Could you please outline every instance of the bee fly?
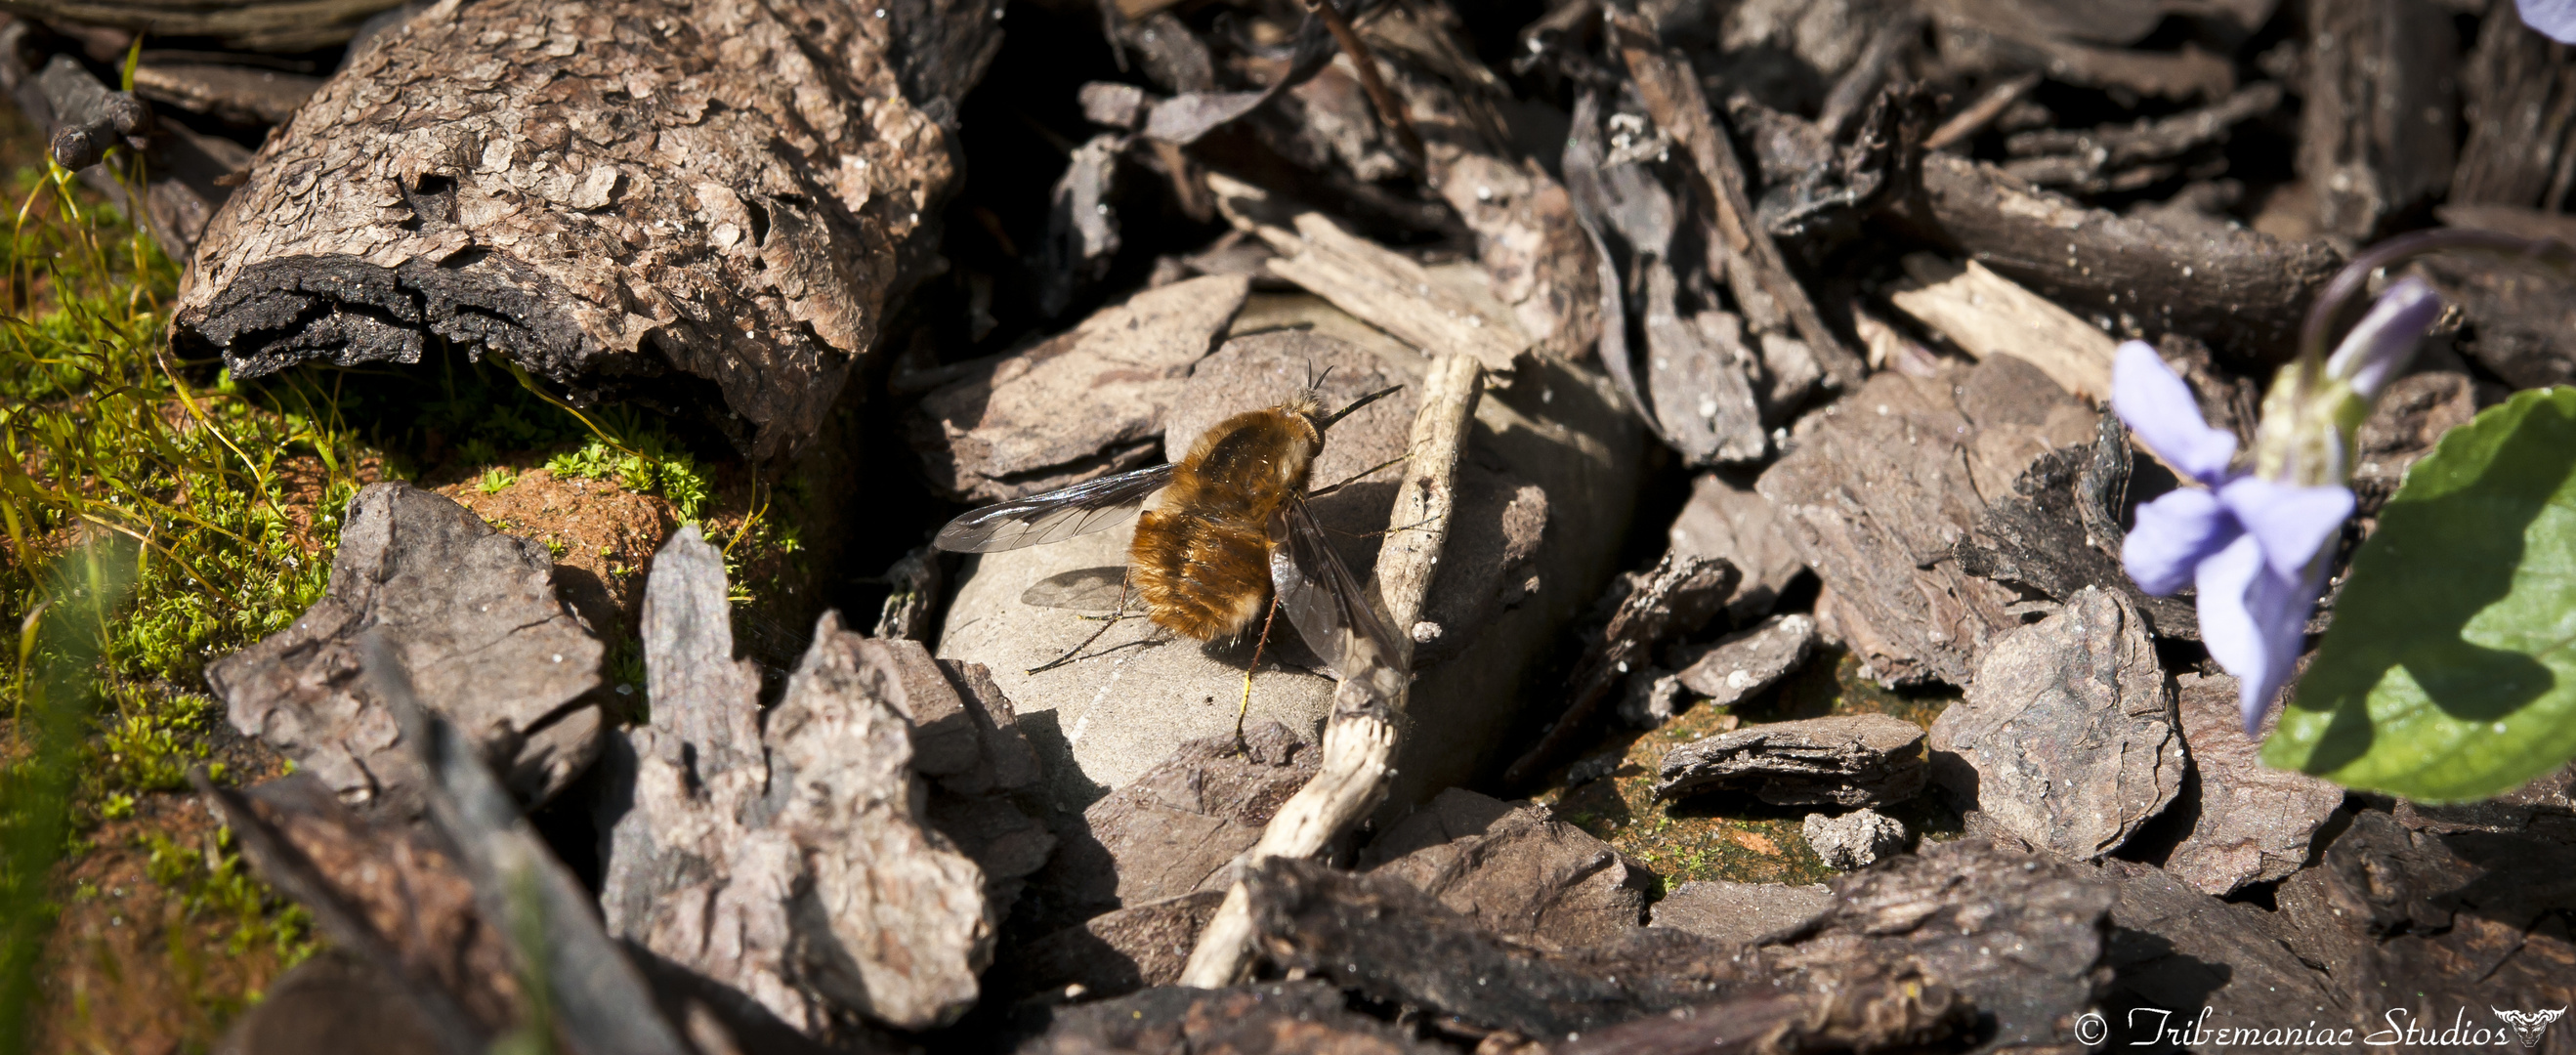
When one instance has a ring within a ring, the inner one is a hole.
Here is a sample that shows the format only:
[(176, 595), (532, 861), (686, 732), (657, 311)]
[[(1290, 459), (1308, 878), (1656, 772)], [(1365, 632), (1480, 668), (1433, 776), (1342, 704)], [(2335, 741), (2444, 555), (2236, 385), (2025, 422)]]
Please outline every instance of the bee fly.
[[(1365, 637), (1378, 657), (1398, 656), (1391, 631), (1370, 606), (1354, 577), (1331, 549), (1307, 507), (1307, 486), (1309, 474), (1329, 426), (1403, 386), (1372, 392), (1329, 416), (1321, 411), (1316, 380), (1300, 396), (1276, 407), (1233, 415), (1208, 430), (1181, 460), (973, 510), (943, 526), (933, 545), (952, 552), (994, 552), (1059, 541), (1138, 518), (1118, 606), (1098, 633), (1038, 672), (1068, 662), (1125, 615), (1126, 597), (1132, 590), (1154, 624), (1199, 640), (1239, 637), (1257, 620), (1263, 625), (1252, 664), (1256, 670), (1273, 618), (1283, 608), (1307, 645), (1345, 680), (1357, 674), (1345, 665), (1344, 633)], [(1252, 672), (1247, 670), (1237, 731), (1248, 709)]]

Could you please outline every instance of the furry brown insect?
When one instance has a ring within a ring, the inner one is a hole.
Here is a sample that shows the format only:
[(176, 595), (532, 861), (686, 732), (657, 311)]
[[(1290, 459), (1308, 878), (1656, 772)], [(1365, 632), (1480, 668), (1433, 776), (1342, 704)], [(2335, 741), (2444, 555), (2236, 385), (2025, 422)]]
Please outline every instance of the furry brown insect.
[[(1391, 633), (1369, 605), (1355, 579), (1330, 548), (1306, 507), (1308, 476), (1331, 424), (1399, 388), (1381, 389), (1327, 416), (1312, 388), (1279, 406), (1237, 414), (1210, 428), (1180, 460), (968, 512), (943, 527), (933, 545), (955, 552), (989, 552), (1045, 543), (1115, 526), (1143, 504), (1130, 548), (1126, 584), (1111, 625), (1123, 614), (1126, 592), (1133, 590), (1153, 623), (1201, 641), (1238, 636), (1260, 620), (1266, 645), (1269, 612), (1283, 608), (1310, 648), (1343, 675), (1344, 634), (1366, 635), (1382, 657), (1396, 655)], [(1070, 660), (1087, 642), (1041, 670)]]

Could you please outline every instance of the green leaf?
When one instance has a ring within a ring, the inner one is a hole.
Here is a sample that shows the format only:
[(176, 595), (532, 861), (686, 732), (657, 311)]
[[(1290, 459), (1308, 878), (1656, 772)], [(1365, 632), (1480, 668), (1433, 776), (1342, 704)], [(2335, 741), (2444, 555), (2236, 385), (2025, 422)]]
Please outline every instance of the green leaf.
[(2416, 463), (2354, 559), (2329, 632), (2262, 756), (2272, 766), (2305, 770), (2350, 787), (2378, 790), (2425, 802), (2470, 800), (2507, 792), (2576, 758), (2576, 387), (2524, 391), (2444, 436), (2432, 453)]

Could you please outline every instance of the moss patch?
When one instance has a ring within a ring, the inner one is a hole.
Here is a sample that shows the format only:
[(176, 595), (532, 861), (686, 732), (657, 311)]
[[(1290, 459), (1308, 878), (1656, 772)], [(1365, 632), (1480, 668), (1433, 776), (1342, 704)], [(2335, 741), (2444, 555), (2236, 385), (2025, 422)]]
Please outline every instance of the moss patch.
[[(1656, 876), (1655, 897), (1684, 882), (1710, 879), (1801, 884), (1818, 882), (1835, 874), (1810, 851), (1801, 829), (1808, 808), (1770, 806), (1743, 795), (1703, 795), (1676, 802), (1657, 802), (1651, 794), (1662, 756), (1674, 747), (1746, 725), (1864, 712), (1891, 714), (1928, 728), (1955, 695), (1890, 692), (1859, 674), (1860, 662), (1845, 651), (1831, 650), (1819, 654), (1778, 688), (1730, 709), (1696, 707), (1652, 731), (1621, 730), (1604, 736), (1582, 760), (1554, 773), (1550, 787), (1534, 798), (1553, 807), (1558, 816), (1604, 840)], [(1919, 836), (1936, 840), (1957, 836), (1960, 818), (1930, 794), (1885, 809)], [(1568, 772), (1602, 766), (1606, 756), (1616, 759), (1608, 776), (1566, 787)]]

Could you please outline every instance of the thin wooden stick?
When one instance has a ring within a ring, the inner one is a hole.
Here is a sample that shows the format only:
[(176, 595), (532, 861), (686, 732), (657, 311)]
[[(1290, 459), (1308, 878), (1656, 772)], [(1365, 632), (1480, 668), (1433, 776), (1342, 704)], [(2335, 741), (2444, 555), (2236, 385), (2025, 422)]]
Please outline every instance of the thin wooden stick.
[(1355, 29), (1333, 0), (1308, 0), (1308, 8), (1319, 16), (1351, 60), (1364, 89), (1382, 121), (1396, 138), (1409, 163), (1419, 167), (1428, 163), (1425, 149), (1403, 105), (1384, 81), (1369, 50)]
[[(1398, 640), (1399, 655), (1345, 664), (1362, 676), (1347, 677), (1335, 692), (1335, 708), (1323, 734), (1323, 758), (1316, 776), (1282, 806), (1257, 843), (1236, 860), (1237, 870), (1272, 857), (1311, 857), (1383, 799), (1393, 775), (1392, 762), (1400, 737), (1413, 641), (1411, 630), (1421, 611), (1450, 527), (1459, 461), (1481, 390), (1482, 370), (1472, 357), (1453, 353), (1431, 369), (1411, 435), (1409, 464), (1388, 523), (1416, 525), (1413, 530), (1390, 532), (1375, 565), (1379, 589)], [(1234, 983), (1249, 962), (1253, 932), (1247, 889), (1239, 879), (1197, 940), (1179, 984), (1213, 989)], [(1365, 636), (1346, 634), (1345, 657), (1368, 656), (1372, 649)]]

